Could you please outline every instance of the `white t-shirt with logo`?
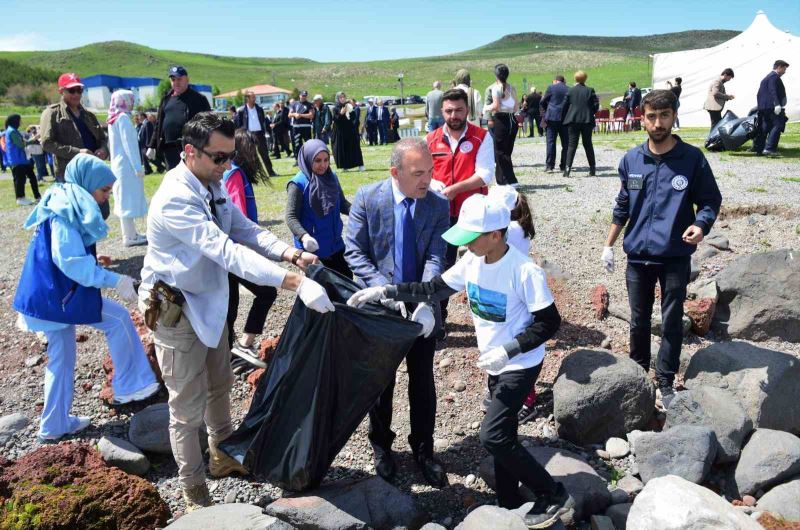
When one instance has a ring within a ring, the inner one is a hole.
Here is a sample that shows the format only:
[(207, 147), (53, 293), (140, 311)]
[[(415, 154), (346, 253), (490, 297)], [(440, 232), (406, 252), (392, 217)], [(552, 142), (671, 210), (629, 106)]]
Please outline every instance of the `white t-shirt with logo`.
[[(511, 245), (505, 255), (495, 263), (486, 264), (485, 259), (468, 252), (452, 267), (442, 274), (442, 278), (447, 285), (457, 291), (466, 291), (475, 329), (479, 352), (483, 354), (496, 347), (503, 346), (513, 340), (533, 323), (534, 317), (531, 313), (545, 308), (555, 302), (547, 284), (546, 273), (527, 256), (522, 254)], [(534, 367), (542, 362), (546, 350), (543, 344), (533, 350), (516, 354), (499, 372), (487, 371), (491, 375)]]

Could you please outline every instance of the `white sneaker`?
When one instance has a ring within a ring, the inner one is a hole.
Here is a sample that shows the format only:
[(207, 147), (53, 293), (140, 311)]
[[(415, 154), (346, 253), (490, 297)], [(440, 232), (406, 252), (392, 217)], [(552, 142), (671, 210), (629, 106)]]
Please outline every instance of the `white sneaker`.
[(77, 416), (78, 423), (75, 428), (68, 432), (61, 435), (43, 435), (41, 434), (37, 435), (37, 438), (40, 443), (42, 443), (59, 440), (64, 436), (77, 433), (85, 429), (90, 426), (91, 422), (91, 418), (84, 416)]
[(29, 206), (34, 204), (34, 202), (26, 197), (16, 198), (16, 204), (20, 206)]
[(237, 340), (231, 350), (231, 353), (243, 359), (249, 363), (259, 368), (267, 368), (267, 364), (258, 357), (258, 351), (254, 345), (248, 346), (243, 345)]
[(121, 405), (137, 401), (145, 400), (158, 392), (160, 388), (160, 384), (157, 381), (140, 390), (126, 395), (115, 395), (112, 404), (117, 405)]
[(123, 238), (123, 245), (126, 247), (140, 246), (147, 245), (147, 240), (146, 236), (140, 234), (136, 234), (138, 235), (133, 239)]
[(358, 170), (360, 172), (364, 172), (365, 170), (365, 166), (361, 165)]

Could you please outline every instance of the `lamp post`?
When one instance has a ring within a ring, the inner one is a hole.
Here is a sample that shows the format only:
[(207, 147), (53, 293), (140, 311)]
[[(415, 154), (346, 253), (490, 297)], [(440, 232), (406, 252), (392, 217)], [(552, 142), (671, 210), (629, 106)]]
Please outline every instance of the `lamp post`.
[(404, 75), (401, 71), (397, 76), (400, 87), (401, 96), (401, 100), (403, 105), (404, 117), (407, 117), (407, 112), (405, 104), (404, 91)]

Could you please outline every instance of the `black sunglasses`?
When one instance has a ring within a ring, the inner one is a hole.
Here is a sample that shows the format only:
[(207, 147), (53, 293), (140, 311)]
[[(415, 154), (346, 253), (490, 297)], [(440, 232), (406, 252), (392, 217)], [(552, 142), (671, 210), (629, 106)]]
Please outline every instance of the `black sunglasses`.
[(214, 164), (219, 165), (225, 164), (226, 162), (231, 161), (235, 158), (237, 153), (235, 150), (229, 153), (217, 153), (213, 154), (208, 152), (204, 149), (197, 146), (193, 146), (202, 153), (210, 158)]
[(68, 93), (73, 94), (82, 94), (83, 92), (83, 88), (81, 87), (71, 87), (73, 88), (69, 88), (65, 89)]

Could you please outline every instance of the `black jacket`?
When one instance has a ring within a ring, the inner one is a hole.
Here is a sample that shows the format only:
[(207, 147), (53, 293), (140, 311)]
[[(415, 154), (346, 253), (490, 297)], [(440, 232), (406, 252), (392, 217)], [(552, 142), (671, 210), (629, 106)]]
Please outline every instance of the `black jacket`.
[(545, 113), (544, 118), (549, 122), (561, 122), (564, 115), (563, 109), (565, 104), (568, 89), (565, 84), (559, 82), (548, 86), (542, 99), (540, 104)]
[(153, 135), (154, 129), (154, 124), (148, 120), (147, 120), (141, 124), (138, 131), (138, 141), (140, 148), (144, 149), (148, 146)]
[[(187, 107), (186, 119), (184, 124), (190, 120), (198, 113), (211, 110), (209, 103), (206, 97), (189, 87), (185, 92), (177, 96)], [(172, 89), (161, 99), (158, 111), (157, 120), (154, 132), (147, 147), (154, 148), (159, 151), (163, 148), (164, 138), (163, 129), (164, 109), (167, 103), (172, 96)]]
[(568, 90), (567, 97), (564, 106), (564, 114), (563, 125), (573, 124), (585, 124), (594, 122), (594, 115), (597, 111), (599, 107), (599, 101), (593, 88), (580, 84), (576, 84)]
[(273, 131), (277, 133), (283, 132), (284, 130), (288, 130), (289, 124), (289, 116), (288, 118), (289, 111), (288, 107), (284, 106), (284, 107), (274, 113), (274, 116), (272, 122), (275, 126)]
[(786, 106), (786, 93), (784, 85), (780, 77), (776, 72), (772, 71), (761, 81), (757, 95), (757, 104), (758, 110), (768, 110), (772, 111), (776, 105)]
[[(246, 104), (238, 109), (234, 119), (234, 122), (237, 129), (241, 128), (248, 129), (249, 125), (248, 123), (249, 115)], [(261, 128), (261, 132), (268, 133), (267, 129), (264, 111), (262, 107), (255, 103), (255, 108)]]

